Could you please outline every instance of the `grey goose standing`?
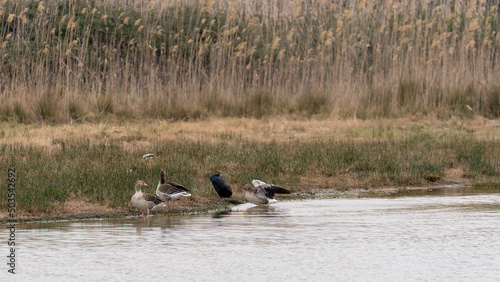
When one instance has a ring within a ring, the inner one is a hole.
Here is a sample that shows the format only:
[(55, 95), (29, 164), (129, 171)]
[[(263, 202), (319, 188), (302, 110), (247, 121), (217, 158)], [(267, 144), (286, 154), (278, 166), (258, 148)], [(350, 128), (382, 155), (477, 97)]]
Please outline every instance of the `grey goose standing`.
[(161, 199), (151, 194), (142, 192), (141, 187), (144, 186), (148, 186), (144, 181), (140, 180), (138, 180), (135, 185), (135, 189), (136, 193), (133, 196), (131, 200), (132, 204), (138, 209), (142, 212), (142, 218), (144, 218), (144, 212), (147, 211), (147, 215), (149, 220), (149, 211), (154, 207), (162, 203)]
[(190, 190), (179, 184), (172, 182), (166, 182), (165, 178), (166, 174), (165, 170), (162, 169), (160, 173), (160, 180), (157, 187), (156, 191), (156, 195), (162, 200), (167, 203), (169, 212), (170, 208), (169, 202), (178, 200), (182, 197), (188, 197), (192, 195), (189, 194)]

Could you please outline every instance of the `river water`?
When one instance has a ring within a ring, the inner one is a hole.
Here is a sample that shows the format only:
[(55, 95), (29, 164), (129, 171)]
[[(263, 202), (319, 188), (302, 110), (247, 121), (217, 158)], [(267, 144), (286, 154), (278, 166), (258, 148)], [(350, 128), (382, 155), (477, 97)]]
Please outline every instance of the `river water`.
[[(164, 281), (500, 281), (500, 193), (487, 194), (457, 194), (450, 196), (422, 196), (416, 197), (327, 199), (279, 202), (269, 207), (256, 207), (250, 204), (233, 207), (232, 211), (222, 215), (172, 216), (152, 216), (148, 222), (136, 217), (121, 219), (109, 219), (44, 223), (18, 224), (16, 232), (17, 274), (9, 275), (5, 263), (1, 281), (147, 281), (160, 279)], [(8, 255), (6, 242), (3, 249)], [(2, 238), (7, 238), (3, 229)]]

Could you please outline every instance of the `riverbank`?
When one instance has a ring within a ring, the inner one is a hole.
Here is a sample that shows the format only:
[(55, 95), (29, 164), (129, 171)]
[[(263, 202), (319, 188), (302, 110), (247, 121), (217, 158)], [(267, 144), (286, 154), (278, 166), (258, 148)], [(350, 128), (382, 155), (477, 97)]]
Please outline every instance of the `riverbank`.
[[(200, 213), (220, 209), (221, 204), (208, 179), (210, 175), (218, 171), (227, 179), (234, 191), (233, 204), (243, 203), (240, 187), (254, 179), (280, 184), (292, 190), (291, 199), (314, 197), (326, 190), (342, 193), (364, 190), (373, 191), (396, 190), (418, 187), (453, 185), (480, 187), (499, 187), (499, 177), (500, 147), (495, 137), (500, 136), (500, 121), (480, 118), (443, 120), (431, 117), (414, 116), (395, 119), (365, 120), (312, 120), (287, 118), (239, 119), (217, 119), (192, 122), (173, 122), (154, 120), (127, 122), (90, 123), (57, 125), (0, 123), (0, 146), (3, 156), (0, 160), (4, 168), (15, 168), (17, 172), (16, 200), (18, 220), (129, 216), (138, 213), (129, 203), (133, 193), (133, 183), (140, 178), (149, 184), (147, 192), (154, 193), (160, 169), (167, 169), (167, 180), (180, 183), (192, 190), (193, 196), (172, 204), (172, 213)], [(7, 192), (2, 190), (1, 205), (7, 207)], [(0, 215), (0, 222), (7, 222), (6, 208)], [(152, 159), (144, 160), (142, 156), (149, 153), (155, 154)]]
[[(294, 193), (290, 195), (280, 195), (276, 197), (280, 201), (297, 201), (317, 199), (340, 198), (369, 198), (429, 196), (438, 196), (493, 193), (500, 193), (500, 187), (473, 187), (460, 184), (434, 185), (431, 184), (427, 186), (415, 187), (383, 187), (367, 189), (359, 188), (352, 188), (344, 190), (331, 189), (315, 190), (311, 190)], [(130, 205), (127, 207), (111, 208), (100, 205), (87, 200), (73, 198), (66, 200), (63, 206), (49, 213), (37, 214), (32, 214), (21, 211), (15, 221), (19, 223), (54, 221), (62, 220), (103, 219), (130, 217), (141, 218), (141, 213), (136, 209)], [(151, 216), (166, 215), (175, 215), (216, 214), (229, 212), (233, 206), (242, 204), (246, 202), (241, 194), (237, 194), (231, 201), (220, 201), (214, 198), (208, 199), (203, 203), (196, 203), (192, 201), (182, 200), (172, 204), (169, 212), (166, 207), (158, 206), (151, 212)], [(7, 221), (7, 216), (5, 212), (0, 212), (0, 224), (5, 224)]]

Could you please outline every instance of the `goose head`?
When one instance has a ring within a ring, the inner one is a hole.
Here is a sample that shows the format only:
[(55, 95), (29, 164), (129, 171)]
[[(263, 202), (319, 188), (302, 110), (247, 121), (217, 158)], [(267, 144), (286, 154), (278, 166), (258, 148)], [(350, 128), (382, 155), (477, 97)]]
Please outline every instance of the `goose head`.
[(149, 186), (142, 180), (138, 180), (135, 185), (135, 191), (137, 192), (141, 192), (141, 187), (144, 186)]
[(242, 192), (243, 190), (243, 194), (245, 194), (246, 191), (253, 191), (254, 189), (254, 187), (250, 184), (245, 184), (243, 187)]

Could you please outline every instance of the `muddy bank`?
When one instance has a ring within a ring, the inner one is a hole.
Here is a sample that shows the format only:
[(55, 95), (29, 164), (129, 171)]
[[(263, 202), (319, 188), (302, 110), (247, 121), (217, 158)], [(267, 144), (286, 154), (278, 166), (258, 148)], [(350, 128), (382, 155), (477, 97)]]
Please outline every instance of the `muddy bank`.
[[(317, 188), (306, 191), (295, 192), (290, 195), (280, 195), (276, 197), (279, 201), (287, 201), (315, 199), (340, 198), (363, 198), (433, 196), (448, 196), (458, 194), (462, 195), (467, 194), (500, 193), (500, 187), (475, 187), (468, 185), (453, 183), (432, 185), (414, 187), (389, 187), (371, 188), (327, 189)], [(141, 217), (141, 213), (132, 206), (111, 208), (100, 205), (87, 200), (72, 198), (67, 201), (63, 206), (59, 207), (52, 213), (31, 213), (24, 211), (19, 211), (16, 218), (16, 222), (35, 222), (59, 220), (98, 219), (106, 218)], [(151, 215), (163, 215), (168, 214), (172, 215), (209, 214), (215, 214), (227, 211), (233, 206), (245, 203), (242, 195), (238, 193), (229, 200), (220, 200), (215, 197), (203, 199), (195, 196), (193, 199), (184, 198), (172, 204), (169, 212), (166, 207), (158, 206), (151, 213)], [(8, 213), (5, 211), (0, 214), (0, 221), (3, 225), (8, 222)]]

